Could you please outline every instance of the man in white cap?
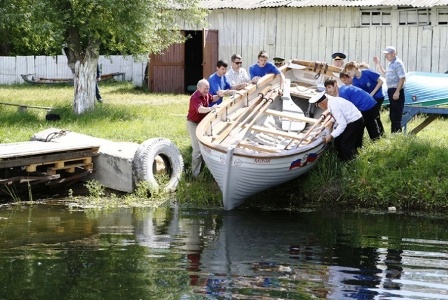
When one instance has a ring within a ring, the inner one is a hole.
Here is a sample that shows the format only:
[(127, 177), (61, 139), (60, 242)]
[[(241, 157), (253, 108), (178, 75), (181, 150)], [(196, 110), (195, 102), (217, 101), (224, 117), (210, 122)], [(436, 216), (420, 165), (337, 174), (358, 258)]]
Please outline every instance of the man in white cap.
[(364, 129), (364, 121), (361, 113), (354, 104), (347, 100), (340, 97), (333, 97), (322, 92), (309, 99), (309, 103), (314, 104), (321, 109), (325, 111), (327, 110), (332, 114), (334, 121), (333, 129), (330, 135), (326, 135), (325, 142), (330, 143), (334, 138), (334, 144), (338, 154), (338, 157), (345, 161), (348, 161), (354, 158), (362, 144)]
[(382, 66), (379, 59), (376, 55), (373, 60), (382, 76), (386, 78), (387, 91), (390, 105), (389, 106), (389, 115), (391, 123), (391, 133), (401, 132), (402, 128), (401, 124), (404, 107), (405, 99), (404, 87), (405, 81), (405, 75), (406, 71), (403, 62), (396, 55), (396, 49), (392, 46), (388, 46), (383, 52), (389, 63), (386, 71)]

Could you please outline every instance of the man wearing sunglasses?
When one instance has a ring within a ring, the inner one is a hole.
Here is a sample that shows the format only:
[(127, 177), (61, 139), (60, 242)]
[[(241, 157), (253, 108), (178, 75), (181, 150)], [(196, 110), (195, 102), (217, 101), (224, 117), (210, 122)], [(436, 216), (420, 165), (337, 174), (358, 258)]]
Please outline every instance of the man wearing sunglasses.
[(249, 76), (247, 72), (244, 68), (240, 67), (242, 66), (242, 59), (241, 55), (237, 54), (233, 54), (231, 58), (232, 63), (231, 67), (227, 72), (225, 76), (226, 76), (227, 80), (230, 84), (232, 90), (240, 90), (246, 87), (246, 86), (250, 84), (250, 80)]

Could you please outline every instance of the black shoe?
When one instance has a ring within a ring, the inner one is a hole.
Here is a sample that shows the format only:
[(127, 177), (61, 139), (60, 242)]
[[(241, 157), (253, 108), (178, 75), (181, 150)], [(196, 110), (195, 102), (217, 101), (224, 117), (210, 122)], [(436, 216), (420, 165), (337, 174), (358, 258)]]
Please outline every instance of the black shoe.
[(103, 100), (100, 98), (96, 100), (100, 103), (103, 103)]

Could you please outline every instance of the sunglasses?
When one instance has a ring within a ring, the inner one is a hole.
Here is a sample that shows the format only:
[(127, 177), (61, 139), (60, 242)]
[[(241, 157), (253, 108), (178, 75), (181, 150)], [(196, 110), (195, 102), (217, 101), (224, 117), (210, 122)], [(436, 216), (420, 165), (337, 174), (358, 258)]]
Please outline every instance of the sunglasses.
[(234, 62), (235, 64), (240, 65), (243, 63), (241, 62)]

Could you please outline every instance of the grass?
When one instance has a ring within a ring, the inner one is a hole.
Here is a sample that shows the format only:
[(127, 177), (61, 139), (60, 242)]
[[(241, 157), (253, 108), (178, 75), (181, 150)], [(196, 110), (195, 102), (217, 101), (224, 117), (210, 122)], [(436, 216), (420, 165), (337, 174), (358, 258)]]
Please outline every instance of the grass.
[[(447, 211), (448, 172), (444, 164), (448, 159), (448, 141), (447, 120), (440, 117), (415, 136), (386, 133), (385, 137), (373, 143), (366, 137), (364, 146), (358, 157), (350, 163), (342, 163), (337, 160), (333, 151), (327, 151), (314, 169), (302, 177), (249, 198), (244, 205), (251, 206), (262, 206), (266, 208), (286, 208), (293, 209), (311, 206), (384, 209), (392, 205), (404, 210)], [(0, 86), (0, 102), (53, 107), (62, 119), (58, 121), (45, 121), (46, 110), (29, 108), (26, 112), (18, 112), (17, 107), (0, 105), (0, 143), (28, 141), (33, 134), (51, 127), (72, 131), (110, 140), (140, 143), (150, 138), (159, 137), (167, 138), (177, 145), (184, 159), (186, 174), (181, 182), (175, 195), (176, 199), (184, 205), (201, 206), (221, 206), (221, 194), (210, 173), (206, 169), (195, 182), (188, 179), (188, 174), (191, 158), (190, 140), (185, 125), (185, 117), (188, 109), (189, 95), (151, 94), (128, 83), (114, 82), (116, 83), (100, 83), (104, 104), (95, 103), (95, 109), (80, 116), (74, 115), (72, 111), (73, 88), (68, 86), (40, 86), (22, 85)], [(383, 110), (382, 119), (387, 132), (389, 131), (388, 110)], [(425, 119), (422, 115), (409, 124), (407, 131), (411, 130)], [(131, 199), (143, 199), (141, 188), (134, 197), (128, 195), (125, 202)], [(102, 192), (99, 186), (91, 184), (92, 194)], [(92, 199), (99, 199), (95, 195)]]

